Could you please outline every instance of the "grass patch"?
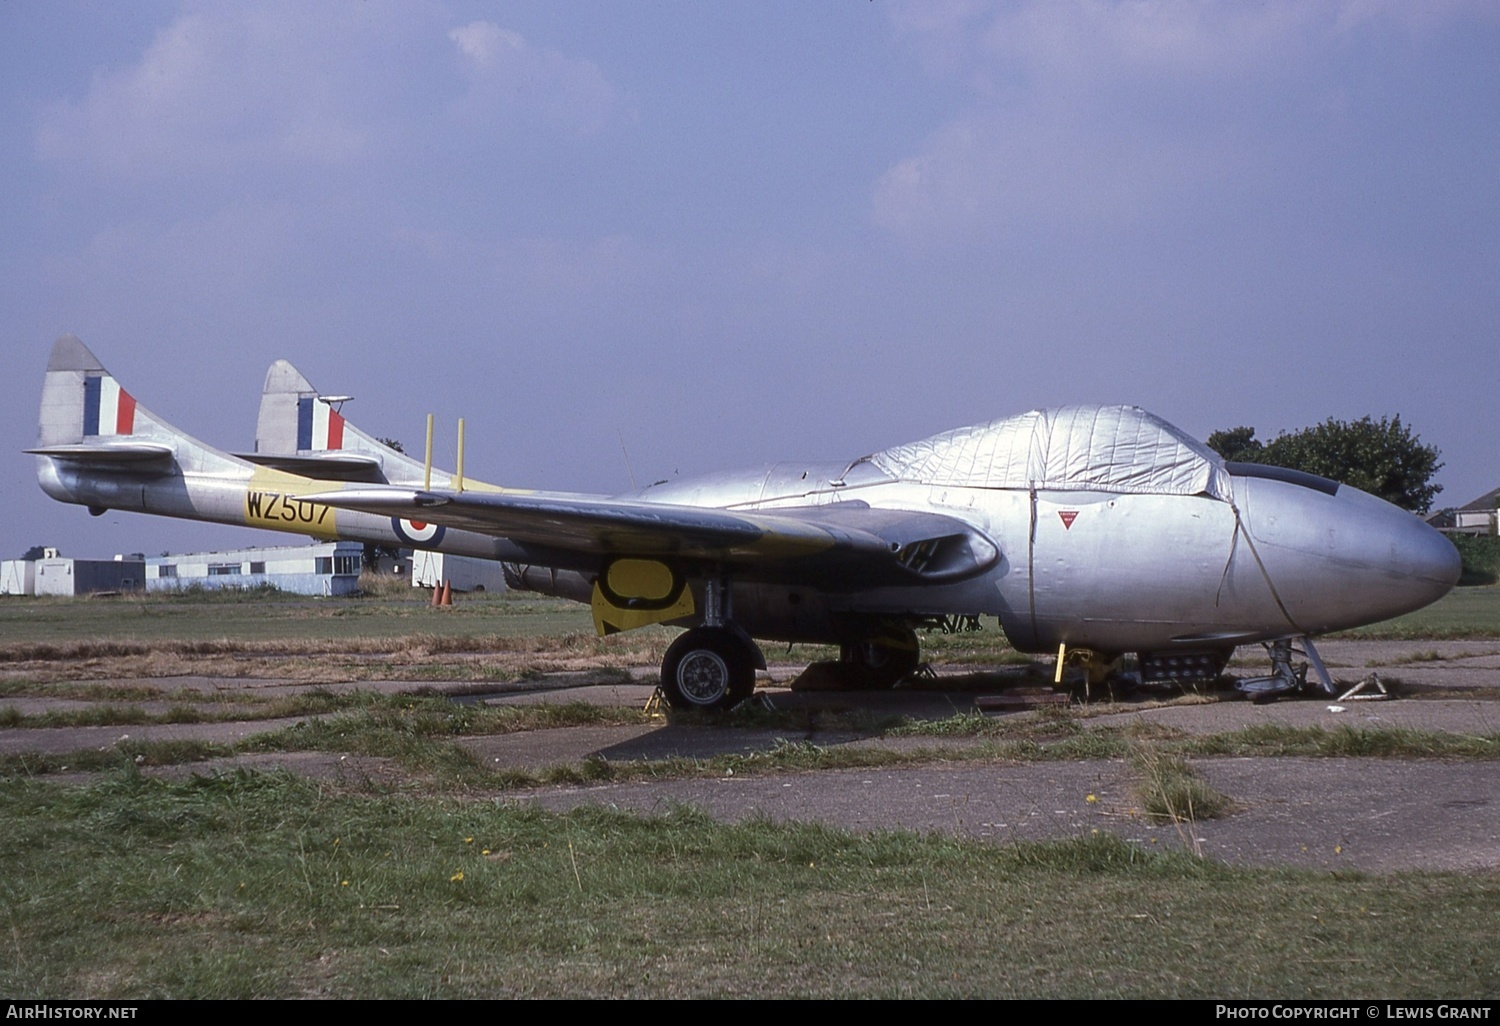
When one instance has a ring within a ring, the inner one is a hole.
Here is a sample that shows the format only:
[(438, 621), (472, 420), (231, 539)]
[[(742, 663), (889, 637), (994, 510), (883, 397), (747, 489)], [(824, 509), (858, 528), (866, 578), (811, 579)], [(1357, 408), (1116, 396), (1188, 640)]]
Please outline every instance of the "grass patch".
[(1219, 818), (1233, 810), (1230, 798), (1211, 786), (1189, 767), (1182, 757), (1163, 751), (1155, 745), (1141, 745), (1136, 748), (1132, 760), (1141, 777), (1137, 787), (1137, 795), (1147, 816), (1157, 822), (1185, 823), (1190, 825), (1199, 821)]
[[(786, 733), (765, 749), (700, 758), (677, 757), (636, 761), (593, 760), (528, 770), (482, 764), (462, 741), (472, 737), (583, 726), (647, 724), (653, 721), (641, 710), (576, 703), (503, 706), (461, 705), (437, 696), (313, 692), (273, 703), (285, 715), (309, 714), (307, 721), (230, 744), (128, 741), (106, 751), (86, 750), (58, 755), (13, 755), (0, 758), (0, 775), (36, 775), (71, 770), (99, 770), (119, 765), (122, 753), (145, 756), (145, 765), (169, 765), (257, 752), (322, 752), (385, 757), (440, 788), (498, 790), (596, 782), (784, 773), (951, 763), (1026, 762), (1137, 758), (1145, 745), (1164, 759), (1223, 756), (1500, 759), (1500, 735), (1465, 735), (1403, 728), (1305, 727), (1265, 724), (1206, 736), (1146, 723), (1096, 727), (1080, 711), (1047, 708), (1030, 716), (996, 717), (966, 714), (935, 721), (864, 723), (861, 714), (739, 714), (723, 723), (673, 715), (671, 727), (713, 731), (734, 727)], [(848, 744), (855, 737), (933, 740), (931, 746)], [(1194, 808), (1210, 808), (1205, 795), (1194, 795)], [(817, 743), (819, 732), (838, 738), (836, 743)]]
[(362, 680), (412, 680), (494, 682), (520, 680), (552, 672), (588, 673), (603, 682), (624, 681), (627, 667), (658, 663), (672, 637), (666, 629), (651, 629), (603, 638), (577, 632), (555, 635), (470, 634), (459, 636), (421, 634), (382, 636), (334, 635), (322, 638), (161, 640), (148, 642), (87, 640), (73, 643), (27, 642), (0, 646), (0, 672), (6, 672), (10, 693), (32, 693), (46, 684), (103, 677), (145, 679), (184, 676), (279, 678), (305, 683), (343, 683)]
[(45, 728), (178, 723), (195, 723), (247, 717), (251, 710), (240, 710), (242, 715), (237, 717), (230, 713), (219, 715), (186, 705), (175, 705), (160, 711), (149, 711), (134, 705), (105, 704), (78, 709), (54, 710), (25, 716), (13, 707), (0, 709), (0, 727), (13, 728)]
[(1385, 622), (1331, 635), (1335, 638), (1382, 640), (1452, 640), (1500, 638), (1500, 585), (1457, 588), (1434, 604), (1412, 613)]
[(451, 608), (432, 609), (424, 592), (408, 588), (408, 594), (371, 598), (323, 598), (233, 591), (173, 594), (155, 593), (105, 602), (64, 598), (7, 596), (0, 604), (0, 657), (21, 646), (73, 646), (154, 645), (216, 639), (227, 642), (336, 642), (356, 633), (366, 639), (397, 639), (421, 635), (432, 637), (554, 637), (593, 633), (588, 607), (558, 599), (509, 593), (464, 598)]
[(390, 758), (409, 770), (433, 774), (449, 785), (494, 786), (496, 772), (482, 765), (472, 751), (456, 742), (465, 737), (591, 725), (625, 724), (647, 722), (645, 714), (637, 710), (576, 703), (497, 707), (460, 705), (438, 698), (419, 699), (408, 696), (398, 708), (388, 704), (305, 720), (278, 731), (250, 737), (238, 747), (243, 751), (274, 752), (328, 751)]
[(1040, 740), (1081, 736), (1085, 731), (1084, 719), (1087, 715), (1083, 707), (1065, 706), (1042, 706), (1027, 716), (991, 716), (977, 711), (961, 713), (937, 720), (909, 720), (887, 732), (893, 736), (974, 737), (1022, 737)]
[(1446, 657), (1436, 650), (1429, 649), (1415, 652), (1401, 654), (1391, 658), (1388, 662), (1393, 665), (1404, 665), (1443, 661)]
[(336, 693), (323, 687), (265, 699), (252, 692), (204, 694), (198, 703), (178, 697), (164, 708), (152, 710), (130, 702), (157, 697), (136, 695), (131, 689), (88, 686), (75, 690), (51, 686), (35, 689), (75, 699), (91, 697), (103, 703), (83, 708), (58, 709), (27, 715), (12, 707), (0, 708), (0, 727), (41, 728), (252, 721), (355, 712), (416, 712), (450, 717), (467, 726), (458, 732), (505, 732), (567, 726), (640, 721), (643, 715), (632, 710), (604, 708), (580, 702), (539, 705), (530, 707), (457, 706), (450, 695), (420, 691), (394, 694), (352, 689)]
[(285, 776), (240, 774), (165, 785), (124, 770), (109, 782), (74, 788), (15, 781), (0, 784), (0, 890), (8, 918), (0, 937), (0, 989), (9, 994), (68, 994), (82, 999), (304, 997), (1159, 997), (1332, 998), (1365, 991), (1397, 998), (1482, 998), (1500, 989), (1500, 954), (1491, 941), (1500, 898), (1494, 874), (1398, 876), (1233, 869), (1178, 853), (1145, 851), (1106, 834), (1070, 841), (1005, 846), (911, 833), (855, 834), (809, 825), (717, 824), (691, 809), (642, 818), (591, 807), (559, 816), (502, 803), (346, 795)]
[(0, 781), (12, 778), (28, 779), (60, 772), (93, 772), (186, 764), (231, 756), (237, 750), (232, 746), (194, 740), (141, 741), (132, 739), (101, 749), (85, 749), (59, 754), (11, 753), (0, 756)]
[(1500, 734), (1464, 735), (1397, 727), (1379, 728), (1357, 728), (1345, 725), (1331, 730), (1321, 727), (1293, 727), (1275, 724), (1261, 724), (1239, 730), (1179, 739), (1174, 744), (1175, 750), (1188, 755), (1241, 756), (1277, 756), (1492, 759), (1500, 757)]

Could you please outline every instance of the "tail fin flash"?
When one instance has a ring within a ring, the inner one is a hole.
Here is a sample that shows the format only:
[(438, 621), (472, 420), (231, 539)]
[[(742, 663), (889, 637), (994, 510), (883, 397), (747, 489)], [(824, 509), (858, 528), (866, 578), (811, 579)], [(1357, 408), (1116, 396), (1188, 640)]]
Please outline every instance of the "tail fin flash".
[(345, 421), (338, 408), (349, 396), (322, 396), (294, 366), (285, 360), (276, 360), (267, 372), (257, 424), (256, 453), (276, 454), (341, 451), (345, 449)]
[[(352, 397), (322, 394), (289, 362), (277, 359), (267, 372), (257, 423), (256, 449), (254, 453), (236, 453), (241, 459), (304, 476), (418, 487), (453, 488), (461, 478), (448, 471), (433, 469), (429, 478), (427, 464), (362, 430), (343, 416), (340, 407)], [(498, 486), (463, 477), (465, 490), (502, 491)]]

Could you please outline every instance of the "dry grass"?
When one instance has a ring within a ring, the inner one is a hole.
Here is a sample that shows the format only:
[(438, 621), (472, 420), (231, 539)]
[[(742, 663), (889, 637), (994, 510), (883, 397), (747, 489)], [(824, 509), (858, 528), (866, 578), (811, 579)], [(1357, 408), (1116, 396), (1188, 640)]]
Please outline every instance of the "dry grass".
[(652, 630), (602, 639), (579, 633), (558, 636), (462, 635), (417, 634), (401, 637), (352, 637), (333, 639), (240, 640), (86, 641), (67, 643), (12, 643), (0, 647), (0, 678), (42, 683), (110, 678), (146, 679), (190, 675), (279, 678), (308, 683), (424, 679), (466, 681), (515, 680), (533, 674), (608, 668), (619, 669), (659, 663), (671, 638), (666, 631)]
[(423, 595), (430, 594), (430, 590), (424, 589), (414, 590), (409, 577), (387, 574), (379, 574), (366, 571), (360, 575), (358, 583), (361, 596), (398, 599), (411, 598), (414, 594)]
[(1132, 760), (1141, 774), (1138, 790), (1143, 809), (1155, 821), (1192, 824), (1197, 821), (1219, 818), (1231, 811), (1233, 804), (1229, 797), (1211, 786), (1189, 767), (1183, 758), (1165, 751), (1154, 745), (1137, 745)]

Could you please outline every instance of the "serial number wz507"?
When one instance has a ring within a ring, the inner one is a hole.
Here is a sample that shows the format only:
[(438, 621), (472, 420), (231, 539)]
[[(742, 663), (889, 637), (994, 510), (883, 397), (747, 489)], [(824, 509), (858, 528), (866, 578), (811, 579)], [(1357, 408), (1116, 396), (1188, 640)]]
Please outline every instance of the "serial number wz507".
[(280, 521), (313, 525), (322, 525), (329, 514), (329, 506), (310, 502), (296, 496), (273, 492), (252, 491), (246, 494), (246, 509), (249, 520)]

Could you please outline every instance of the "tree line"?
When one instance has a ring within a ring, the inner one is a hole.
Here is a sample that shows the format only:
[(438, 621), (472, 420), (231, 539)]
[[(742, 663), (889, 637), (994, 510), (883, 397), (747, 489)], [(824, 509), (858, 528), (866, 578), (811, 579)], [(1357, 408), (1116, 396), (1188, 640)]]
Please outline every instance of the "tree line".
[(1227, 461), (1264, 464), (1306, 472), (1347, 484), (1419, 514), (1426, 514), (1443, 486), (1432, 483), (1433, 476), (1443, 465), (1438, 447), (1424, 444), (1398, 416), (1374, 420), (1369, 415), (1353, 422), (1330, 418), (1320, 424), (1293, 432), (1284, 432), (1265, 443), (1255, 437), (1255, 428), (1243, 426), (1211, 433), (1206, 443)]

